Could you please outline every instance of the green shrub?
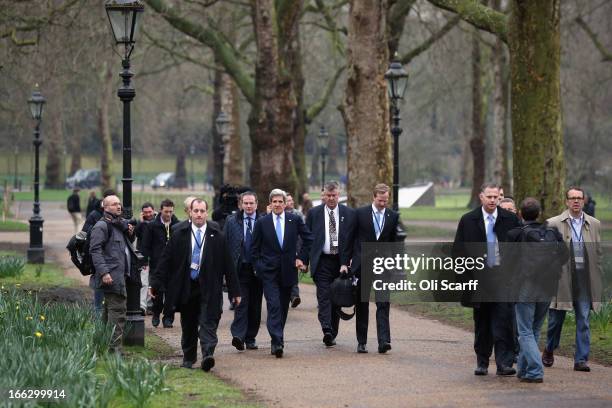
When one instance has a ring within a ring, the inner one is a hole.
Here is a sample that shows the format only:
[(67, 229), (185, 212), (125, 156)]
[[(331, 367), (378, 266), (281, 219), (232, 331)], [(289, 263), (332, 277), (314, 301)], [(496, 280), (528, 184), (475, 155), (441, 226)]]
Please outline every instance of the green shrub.
[(22, 275), (25, 267), (25, 260), (23, 257), (9, 256), (0, 256), (0, 278), (12, 277), (16, 277)]

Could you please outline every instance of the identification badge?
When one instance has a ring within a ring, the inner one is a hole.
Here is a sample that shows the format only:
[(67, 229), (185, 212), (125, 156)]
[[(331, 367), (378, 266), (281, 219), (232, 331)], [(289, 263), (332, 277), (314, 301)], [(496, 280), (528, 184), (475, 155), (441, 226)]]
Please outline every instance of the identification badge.
[(200, 269), (200, 265), (196, 263), (191, 262), (190, 269), (194, 270), (198, 270)]
[(580, 256), (575, 256), (574, 259), (575, 263), (578, 264), (583, 264), (584, 262), (584, 257)]
[(335, 240), (331, 241), (331, 246), (334, 247), (338, 247), (338, 240)]

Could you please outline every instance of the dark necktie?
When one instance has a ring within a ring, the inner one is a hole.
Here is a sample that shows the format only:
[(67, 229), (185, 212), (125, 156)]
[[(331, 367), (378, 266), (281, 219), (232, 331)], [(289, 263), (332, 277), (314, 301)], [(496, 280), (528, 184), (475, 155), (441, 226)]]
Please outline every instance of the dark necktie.
[(337, 235), (336, 223), (335, 218), (334, 211), (329, 211), (329, 225), (330, 247), (330, 254), (337, 254), (338, 252), (338, 246), (333, 244), (336, 243), (336, 245), (338, 240)]
[(244, 261), (245, 263), (249, 263), (251, 262), (251, 258), (250, 251), (252, 240), (252, 220), (250, 216), (248, 216), (247, 219), (247, 226), (244, 239)]

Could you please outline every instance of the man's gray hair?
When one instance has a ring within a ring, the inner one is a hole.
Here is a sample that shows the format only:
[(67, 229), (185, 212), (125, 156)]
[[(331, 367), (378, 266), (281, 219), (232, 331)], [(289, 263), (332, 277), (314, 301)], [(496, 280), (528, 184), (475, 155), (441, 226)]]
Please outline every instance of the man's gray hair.
[(286, 202), (287, 198), (287, 196), (286, 192), (281, 189), (274, 189), (270, 192), (269, 197), (269, 201), (271, 202), (273, 198), (274, 197), (278, 196), (282, 196), (283, 197), (283, 201)]
[(334, 191), (339, 190), (340, 186), (338, 182), (333, 180), (326, 182), (324, 186), (324, 191)]
[(482, 184), (480, 190), (481, 193), (485, 193), (483, 192), (487, 189), (495, 189), (499, 190), (500, 189), (500, 185), (496, 183), (489, 182), (485, 182), (487, 183)]

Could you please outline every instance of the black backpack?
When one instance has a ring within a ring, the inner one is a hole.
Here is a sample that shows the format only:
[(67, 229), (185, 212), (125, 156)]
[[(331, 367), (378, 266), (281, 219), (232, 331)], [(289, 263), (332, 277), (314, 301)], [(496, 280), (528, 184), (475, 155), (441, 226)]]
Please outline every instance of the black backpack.
[[(70, 238), (66, 248), (70, 252), (70, 257), (73, 263), (79, 270), (83, 276), (93, 275), (95, 272), (90, 252), (90, 244), (91, 232), (92, 228), (88, 232), (80, 231)], [(111, 232), (111, 225), (107, 222), (107, 242), (110, 238)]]
[[(557, 274), (561, 273), (561, 265), (568, 261), (569, 253), (561, 235), (557, 229), (544, 224), (538, 225), (527, 224), (521, 228), (520, 242), (528, 244), (524, 246), (528, 253), (521, 255), (522, 271), (525, 275), (533, 275), (538, 273), (538, 271), (554, 269)], [(541, 243), (544, 245), (535, 245), (535, 243)]]

